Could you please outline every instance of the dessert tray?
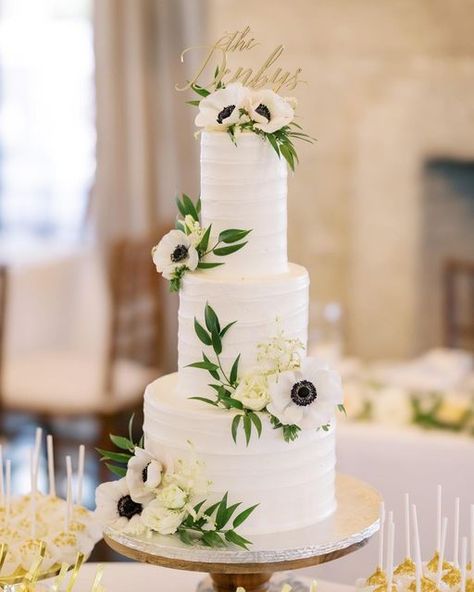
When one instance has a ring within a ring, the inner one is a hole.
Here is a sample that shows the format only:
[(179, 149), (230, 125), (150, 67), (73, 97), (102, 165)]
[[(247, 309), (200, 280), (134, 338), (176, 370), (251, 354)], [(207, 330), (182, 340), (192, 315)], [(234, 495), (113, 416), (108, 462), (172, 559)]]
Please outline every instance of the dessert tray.
[(379, 508), (381, 500), (380, 494), (368, 484), (349, 476), (339, 474), (336, 479), (337, 510), (329, 518), (310, 527), (276, 534), (253, 536), (251, 549), (193, 547), (187, 546), (175, 537), (154, 536), (150, 538), (126, 535), (109, 528), (104, 533), (105, 540), (112, 549), (125, 556), (143, 562), (181, 570), (209, 572), (213, 587), (209, 587), (203, 582), (198, 592), (216, 591), (221, 592), (233, 590), (240, 585), (248, 592), (267, 591), (272, 573), (312, 566), (339, 558), (364, 546), (379, 527)]

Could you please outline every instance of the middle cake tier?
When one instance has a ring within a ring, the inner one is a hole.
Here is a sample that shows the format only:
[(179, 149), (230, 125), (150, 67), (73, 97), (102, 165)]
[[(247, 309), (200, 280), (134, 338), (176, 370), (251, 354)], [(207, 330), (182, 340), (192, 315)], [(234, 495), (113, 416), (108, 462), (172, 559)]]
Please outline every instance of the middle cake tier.
[(223, 326), (235, 322), (225, 335), (220, 360), (225, 371), (229, 371), (236, 357), (240, 354), (239, 374), (243, 375), (257, 364), (258, 344), (266, 343), (282, 331), (286, 338), (299, 339), (305, 348), (307, 344), (309, 288), (309, 277), (306, 268), (290, 263), (288, 272), (253, 278), (238, 278), (211, 277), (203, 273), (186, 274), (180, 294), (178, 348), (178, 377), (177, 394), (186, 397), (211, 395), (214, 391), (208, 386), (209, 374), (201, 369), (192, 368), (188, 365), (203, 360), (203, 353), (213, 359), (212, 347), (204, 345), (195, 332), (194, 319), (205, 325), (204, 311), (206, 302), (213, 308)]

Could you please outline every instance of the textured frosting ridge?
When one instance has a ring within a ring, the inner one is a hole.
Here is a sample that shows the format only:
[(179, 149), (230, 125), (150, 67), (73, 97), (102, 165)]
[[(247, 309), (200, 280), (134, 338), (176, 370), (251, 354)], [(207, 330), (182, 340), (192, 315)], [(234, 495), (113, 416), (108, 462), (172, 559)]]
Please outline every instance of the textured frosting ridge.
[(237, 145), (233, 144), (228, 134), (220, 132), (203, 132), (201, 136), (201, 187), (202, 223), (205, 228), (211, 224), (215, 234), (227, 228), (252, 229), (246, 248), (225, 258), (225, 265), (210, 272), (215, 275), (257, 276), (261, 274), (283, 273), (287, 271), (287, 167), (284, 159), (279, 159), (269, 143), (253, 133), (242, 133), (237, 140)]
[(265, 421), (261, 439), (255, 438), (247, 448), (242, 438), (235, 444), (230, 436), (230, 425), (234, 414), (217, 409), (205, 407), (194, 401), (184, 403), (173, 396), (176, 386), (176, 373), (156, 379), (145, 391), (145, 447), (152, 453), (164, 450), (172, 456), (182, 456), (190, 453), (190, 442), (196, 454), (205, 463), (207, 475), (211, 482), (209, 500), (220, 499), (227, 490), (233, 500), (242, 502), (244, 507), (259, 503), (259, 507), (241, 528), (242, 533), (249, 535), (296, 529), (320, 521), (335, 510), (334, 488), (335, 484), (335, 427), (327, 431), (306, 431), (293, 443), (285, 443), (279, 434)]
[(205, 273), (188, 274), (184, 279), (180, 297), (178, 345), (178, 359), (179, 377), (177, 393), (183, 397), (212, 395), (213, 391), (208, 387), (209, 377), (205, 371), (185, 366), (202, 359), (202, 351), (209, 355), (211, 351), (196, 338), (194, 327), (194, 317), (203, 322), (204, 308), (206, 301), (213, 307), (220, 319), (223, 326), (229, 322), (237, 321), (226, 336), (224, 349), (221, 357), (224, 367), (230, 368), (236, 356), (240, 354), (240, 373), (244, 373), (256, 365), (257, 344), (268, 341), (277, 334), (278, 329), (282, 329), (289, 338), (299, 338), (306, 347), (307, 339), (309, 286), (309, 277), (305, 268), (290, 263), (288, 272), (254, 278), (214, 278)]

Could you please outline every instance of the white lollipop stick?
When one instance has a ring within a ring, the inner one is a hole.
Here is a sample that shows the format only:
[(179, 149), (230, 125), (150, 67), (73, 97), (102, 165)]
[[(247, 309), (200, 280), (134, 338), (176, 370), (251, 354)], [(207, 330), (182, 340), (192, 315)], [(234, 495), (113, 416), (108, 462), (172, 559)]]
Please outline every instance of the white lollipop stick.
[(11, 460), (7, 458), (6, 463), (6, 474), (5, 478), (6, 482), (5, 481), (6, 489), (6, 510), (5, 514), (7, 523), (9, 522), (11, 507)]
[(54, 461), (54, 453), (53, 436), (49, 434), (47, 437), (47, 448), (48, 470), (49, 490), (49, 494), (52, 498), (56, 496), (55, 472)]
[(0, 445), (0, 506), (4, 507), (5, 503), (5, 497), (4, 476), (4, 469), (3, 452), (3, 448), (1, 444)]
[(383, 558), (384, 536), (385, 514), (385, 505), (383, 501), (380, 503), (379, 516), (380, 523), (379, 536), (379, 548), (378, 563), (378, 567), (381, 571), (383, 568)]
[(41, 448), (42, 432), (42, 428), (38, 427), (36, 429), (35, 439), (34, 456), (34, 467), (35, 489), (35, 493), (37, 490), (37, 482), (39, 470), (39, 464)]
[(84, 469), (85, 457), (85, 446), (80, 444), (79, 448), (78, 471), (77, 495), (76, 503), (79, 505), (82, 505), (83, 489)]
[(459, 539), (460, 517), (460, 499), (458, 496), (455, 500), (454, 521), (454, 533), (453, 556), (453, 562), (455, 567), (459, 567)]
[(392, 591), (393, 576), (394, 552), (394, 545), (395, 525), (393, 520), (389, 520), (388, 528), (387, 555), (387, 572), (386, 570), (388, 580), (387, 581), (387, 591), (390, 592)]
[(460, 592), (466, 592), (466, 584), (467, 578), (466, 580), (467, 562), (467, 537), (463, 537), (461, 544), (461, 575)]
[(405, 492), (405, 538), (406, 558), (411, 559), (410, 533), (410, 513), (409, 498), (409, 494)]
[(471, 577), (474, 577), (474, 504), (471, 504), (470, 509), (470, 551), (471, 559), (470, 557), (471, 569)]
[(421, 592), (422, 565), (419, 532), (417, 514), (416, 506), (413, 503), (412, 508), (412, 518), (414, 530), (415, 557), (416, 567), (416, 592)]
[(65, 522), (65, 531), (68, 531), (71, 519), (72, 511), (72, 465), (70, 456), (66, 456), (67, 483), (66, 507)]
[(441, 545), (441, 540), (442, 532), (441, 534), (442, 522), (442, 516), (441, 518), (442, 510), (442, 486), (438, 484), (437, 489), (437, 512), (436, 516), (437, 524), (437, 537), (436, 550), (439, 553)]
[(448, 519), (444, 516), (442, 527), (441, 541), (441, 545), (439, 553), (439, 560), (437, 572), (436, 585), (438, 589), (440, 589), (441, 581), (443, 570), (443, 564), (444, 560), (446, 543), (447, 527)]

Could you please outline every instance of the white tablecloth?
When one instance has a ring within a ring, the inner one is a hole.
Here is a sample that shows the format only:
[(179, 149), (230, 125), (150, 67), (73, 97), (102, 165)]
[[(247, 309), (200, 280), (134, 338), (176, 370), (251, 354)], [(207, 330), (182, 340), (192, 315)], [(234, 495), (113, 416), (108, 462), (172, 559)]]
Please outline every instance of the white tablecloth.
[[(352, 424), (339, 422), (338, 426), (337, 443), (337, 463), (338, 471), (359, 477), (376, 487), (382, 494), (386, 502), (387, 510), (393, 509), (398, 529), (396, 535), (396, 561), (402, 560), (403, 551), (403, 521), (404, 493), (408, 492), (418, 507), (422, 553), (424, 559), (430, 557), (434, 551), (436, 526), (436, 486), (442, 483), (444, 494), (443, 512), (449, 517), (451, 529), (448, 534), (447, 545), (448, 559), (452, 556), (453, 541), (452, 530), (455, 496), (461, 496), (461, 536), (467, 536), (469, 526), (469, 504), (474, 503), (474, 438), (437, 431), (424, 431), (414, 428), (399, 428), (360, 423)], [(351, 584), (359, 577), (366, 576), (373, 570), (377, 556), (377, 536), (366, 547), (340, 560), (318, 567), (316, 573), (325, 579)]]
[[(132, 563), (106, 563), (102, 582), (108, 592), (194, 592), (200, 581), (204, 578), (206, 574), (174, 570), (144, 564)], [(74, 592), (89, 592), (96, 573), (97, 564), (89, 563), (82, 567)], [(319, 592), (349, 592), (350, 588), (346, 586), (320, 581), (318, 587)]]

